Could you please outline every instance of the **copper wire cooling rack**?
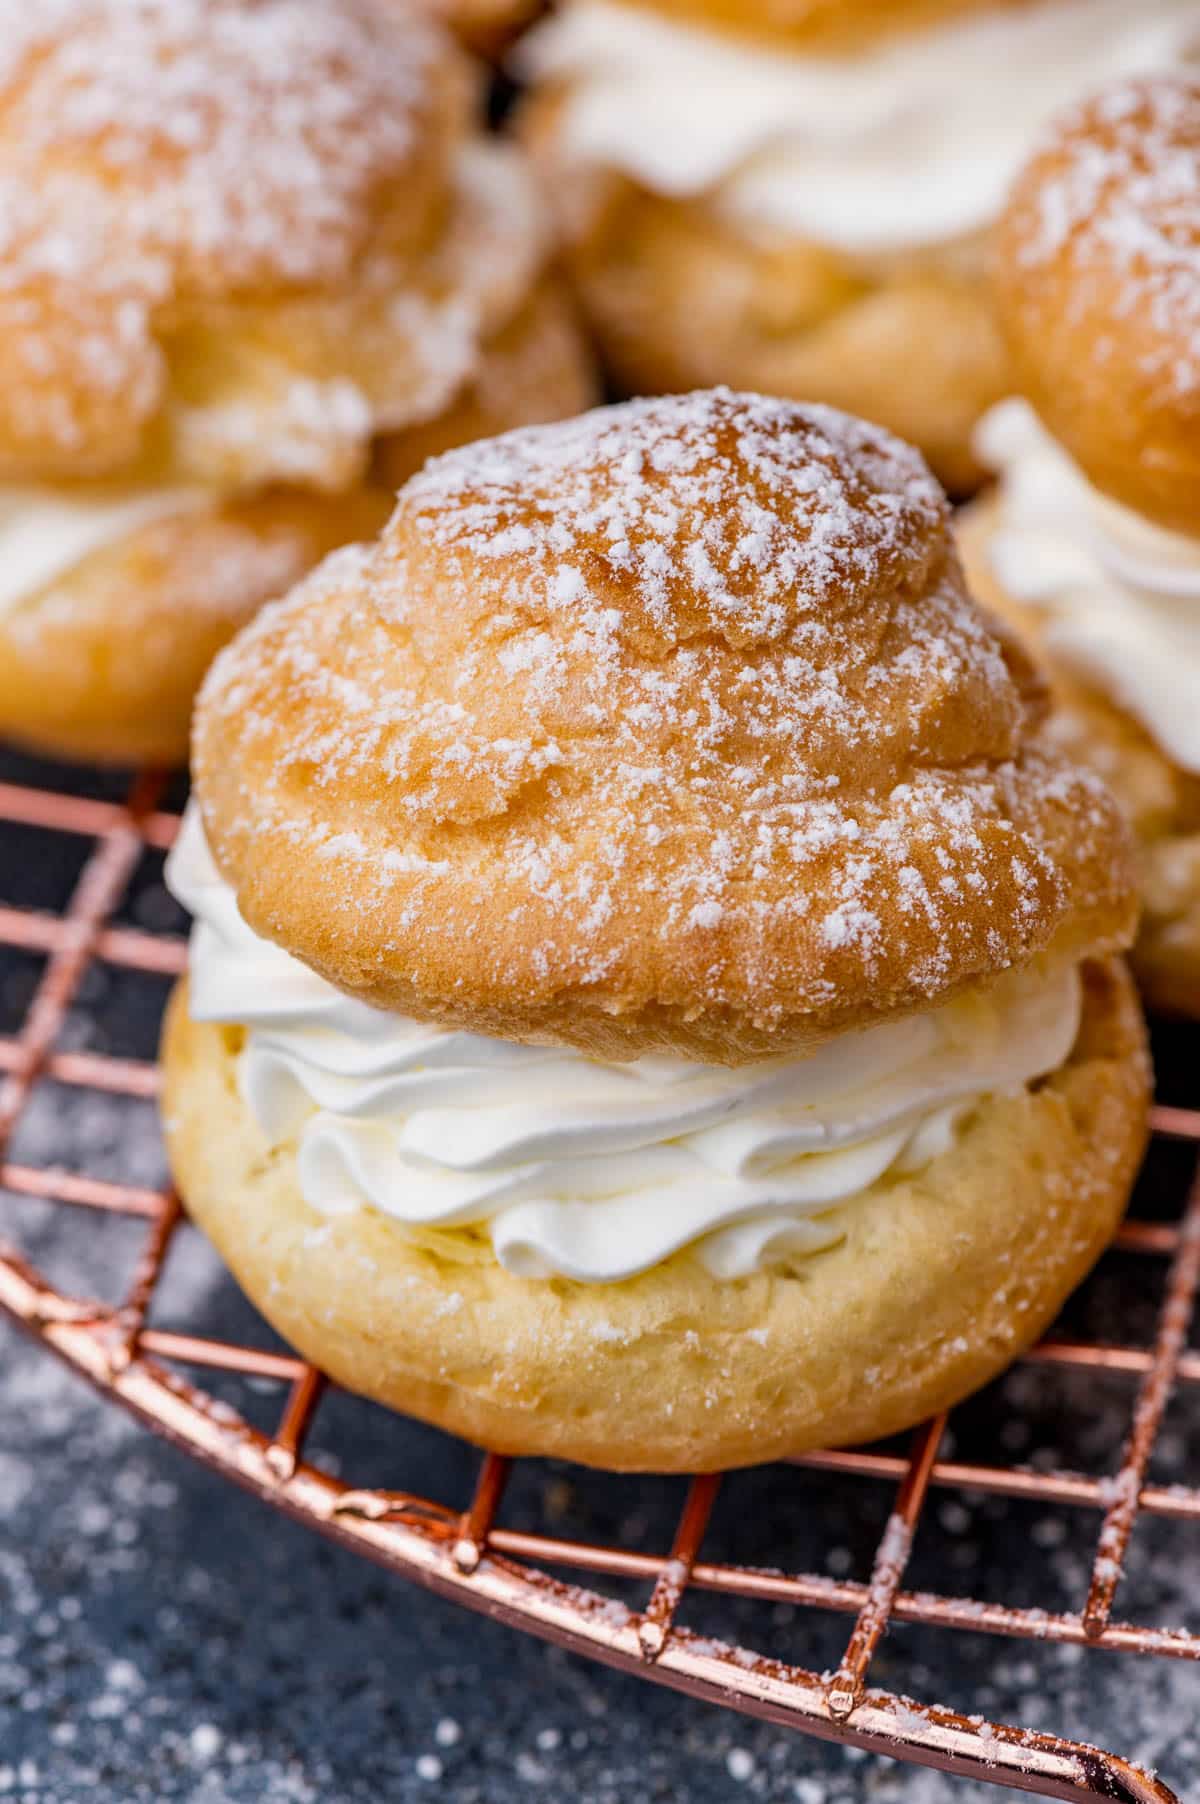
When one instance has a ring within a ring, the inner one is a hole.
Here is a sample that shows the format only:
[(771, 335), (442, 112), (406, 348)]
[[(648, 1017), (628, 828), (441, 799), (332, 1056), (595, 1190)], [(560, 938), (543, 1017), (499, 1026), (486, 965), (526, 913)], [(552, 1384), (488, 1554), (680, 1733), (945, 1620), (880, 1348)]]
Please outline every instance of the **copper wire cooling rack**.
[[(1167, 1786), (1118, 1756), (1071, 1741), (922, 1704), (867, 1686), (873, 1659), (890, 1622), (1200, 1660), (1200, 1634), (1122, 1621), (1114, 1610), (1126, 1552), (1138, 1514), (1200, 1522), (1200, 1488), (1151, 1483), (1149, 1462), (1173, 1388), (1200, 1383), (1200, 1353), (1188, 1348), (1188, 1330), (1200, 1273), (1200, 1109), (1157, 1107), (1154, 1132), (1197, 1151), (1196, 1169), (1178, 1221), (1129, 1221), (1118, 1244), (1125, 1253), (1169, 1263), (1155, 1333), (1145, 1347), (1050, 1339), (1029, 1356), (1036, 1363), (1127, 1375), (1136, 1395), (1119, 1469), (1107, 1479), (943, 1456), (944, 1418), (920, 1428), (907, 1455), (875, 1451), (825, 1452), (798, 1463), (816, 1470), (894, 1486), (894, 1500), (867, 1583), (705, 1560), (703, 1541), (722, 1478), (693, 1479), (670, 1547), (652, 1553), (505, 1528), (497, 1521), (511, 1463), (484, 1454), (474, 1492), (461, 1511), (405, 1491), (354, 1488), (304, 1460), (306, 1438), (327, 1383), (320, 1372), (295, 1357), (147, 1324), (147, 1315), (181, 1211), (172, 1194), (4, 1158), (16, 1123), (41, 1080), (118, 1097), (154, 1098), (158, 1079), (151, 1063), (58, 1049), (62, 1024), (92, 963), (167, 977), (184, 965), (184, 942), (119, 924), (119, 905), (144, 850), (169, 847), (179, 818), (162, 806), (165, 782), (151, 773), (137, 778), (124, 802), (0, 783), (0, 823), (74, 836), (88, 849), (68, 905), (61, 917), (0, 905), (0, 945), (46, 961), (17, 1032), (0, 1040), (0, 1191), (63, 1205), (63, 1235), (76, 1208), (144, 1219), (144, 1241), (122, 1301), (114, 1308), (62, 1293), (0, 1241), (0, 1305), (65, 1361), (172, 1441), (291, 1516), (436, 1592), (564, 1646), (680, 1690), (820, 1737), (1053, 1798), (1172, 1802)], [(934, 1489), (985, 1494), (1071, 1508), (1078, 1540), (1095, 1548), (1089, 1584), (1079, 1610), (1063, 1614), (905, 1588), (906, 1565), (927, 1500)], [(688, 1629), (678, 1618), (688, 1589), (845, 1614), (854, 1622), (836, 1670), (820, 1675)], [(267, 1436), (180, 1371), (277, 1382), (284, 1398), (276, 1429)], [(640, 1609), (553, 1575), (564, 1572), (643, 1584)]]

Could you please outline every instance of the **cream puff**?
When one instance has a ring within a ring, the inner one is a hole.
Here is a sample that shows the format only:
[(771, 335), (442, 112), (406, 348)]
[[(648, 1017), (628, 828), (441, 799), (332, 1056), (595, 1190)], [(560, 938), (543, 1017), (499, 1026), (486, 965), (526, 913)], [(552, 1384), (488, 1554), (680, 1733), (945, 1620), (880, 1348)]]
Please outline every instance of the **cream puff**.
[(164, 1036), (164, 1109), (170, 1161), (185, 1204), (278, 1330), (343, 1384), (496, 1449), (630, 1469), (705, 1470), (898, 1431), (987, 1380), (1039, 1334), (1115, 1231), (1144, 1142), (1148, 1074), (1138, 1004), (1118, 954), (1133, 932), (1135, 896), (1125, 829), (1103, 786), (1040, 741), (1044, 697), (1030, 664), (966, 595), (942, 493), (915, 450), (835, 410), (715, 391), (627, 404), (449, 452), (410, 480), (377, 547), (341, 551), (221, 652), (202, 690), (194, 732), (195, 800), (167, 877), (198, 923)]
[[(486, 141), (476, 126), (475, 79), (465, 58), (437, 26), (383, 0), (62, 0), (20, 9), (7, 21), (0, 79), (0, 194), (0, 732), (63, 754), (105, 759), (182, 758), (194, 691), (214, 651), (264, 601), (285, 591), (333, 547), (379, 530), (392, 506), (380, 480), (414, 434), (445, 444), (474, 425), (478, 392), (504, 392), (502, 426), (574, 412), (591, 398), (585, 357), (546, 271), (547, 237), (531, 181), (516, 151)], [(533, 356), (550, 318), (554, 355)]]
[(1058, 107), (1112, 76), (1200, 57), (1200, 20), (1194, 0), (1023, 0), (579, 0), (568, 0), (526, 43), (521, 58), (536, 87), (527, 127), (568, 238), (570, 270), (616, 383), (635, 393), (720, 381), (838, 405), (877, 420), (919, 445), (952, 490), (967, 491), (980, 477), (969, 436), (981, 412), (1009, 389), (1007, 364), (986, 291), (987, 235), (1040, 122)]
[(971, 572), (987, 599), (1032, 633), (1052, 670), (1058, 701), (1056, 731), (1072, 752), (1100, 770), (1128, 812), (1140, 844), (1145, 911), (1133, 965), (1151, 1003), (1200, 1017), (1200, 80), (1160, 77), (1103, 91), (1062, 118), (1016, 184), (996, 247), (999, 305), (1023, 396), (995, 408), (979, 429), (980, 451), (999, 472), (999, 488), (964, 521), (963, 541)]

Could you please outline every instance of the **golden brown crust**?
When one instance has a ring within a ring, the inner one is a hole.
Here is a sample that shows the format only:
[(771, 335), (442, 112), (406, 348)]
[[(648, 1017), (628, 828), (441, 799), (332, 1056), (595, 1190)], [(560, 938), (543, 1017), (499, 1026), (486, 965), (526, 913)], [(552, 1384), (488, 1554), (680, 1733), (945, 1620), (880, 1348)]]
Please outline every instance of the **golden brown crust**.
[(1200, 1018), (1200, 778), (1176, 767), (1132, 717), (1060, 665), (1047, 650), (1042, 622), (1036, 610), (1015, 601), (998, 586), (986, 551), (996, 522), (996, 503), (985, 498), (959, 517), (958, 536), (970, 587), (980, 600), (1019, 631), (1049, 664), (1056, 708), (1051, 730), (1067, 755), (1097, 771), (1125, 811), (1137, 839), (1144, 912), (1130, 962), (1147, 1001), (1157, 1009)]
[(950, 1405), (995, 1375), (1041, 1333), (1115, 1232), (1143, 1149), (1150, 1077), (1139, 1010), (1121, 965), (1089, 966), (1083, 1029), (1068, 1065), (1029, 1093), (986, 1102), (952, 1148), (918, 1176), (878, 1184), (844, 1207), (845, 1240), (783, 1273), (717, 1281), (689, 1254), (619, 1286), (514, 1278), (490, 1258), (453, 1260), (415, 1245), (397, 1224), (372, 1211), (324, 1219), (301, 1201), (293, 1147), (269, 1149), (236, 1091), (233, 1034), (189, 1020), (183, 988), (173, 998), (165, 1035), (165, 1117), (172, 1170), (191, 1215), (215, 1242), (247, 1292), (284, 1336), (340, 1383), (503, 1453), (560, 1456), (615, 1469), (693, 1471), (748, 1464), (893, 1433)]
[(1200, 819), (1194, 811), (1192, 829), (1142, 843), (1143, 915), (1138, 937), (1130, 956), (1134, 973), (1150, 1008), (1200, 1021)]
[(252, 625), (214, 666), (197, 712), (193, 771), (210, 844), (247, 920), (343, 989), (397, 1012), (621, 1058), (654, 1049), (735, 1065), (944, 997), (1048, 949), (1074, 959), (1128, 943), (1134, 907), (1128, 850), (1115, 805), (1099, 785), (1038, 743), (1043, 696), (1029, 665), (966, 598), (941, 493), (916, 453), (878, 429), (828, 410), (715, 391), (630, 404), (480, 444), (434, 462), (407, 486), (378, 548), (343, 555)]
[(330, 551), (343, 544), (375, 537), (391, 513), (394, 488), (433, 453), (522, 422), (570, 415), (594, 398), (590, 367), (578, 329), (556, 285), (544, 278), (520, 312), (483, 350), (477, 376), (442, 415), (379, 443), (373, 485), (330, 496), (282, 489), (166, 519), (90, 556), (36, 595), (0, 613), (0, 733), (55, 754), (104, 762), (183, 762), (187, 755), (192, 703), (201, 679), (216, 653), (264, 602), (287, 591)]
[(227, 489), (259, 485), (283, 472), (284, 479), (329, 490), (348, 486), (364, 477), (375, 435), (438, 417), (478, 369), (484, 346), (526, 302), (545, 258), (545, 230), (529, 174), (514, 146), (472, 137), (459, 145), (435, 240), (409, 257), (381, 256), (343, 291), (225, 303), (174, 324), (165, 342), (173, 389), (151, 461), (183, 476)]
[(918, 256), (862, 259), (810, 242), (756, 242), (728, 225), (704, 202), (653, 195), (623, 176), (579, 169), (557, 153), (554, 134), (555, 102), (539, 100), (526, 110), (527, 133), (563, 227), (565, 263), (612, 378), (624, 393), (675, 391), (722, 382), (760, 392), (826, 402), (878, 421), (920, 448), (951, 492), (968, 493), (983, 475), (969, 440), (982, 411), (1010, 390), (1009, 365), (993, 314), (982, 243)]
[(562, 419), (586, 409), (598, 399), (596, 376), (580, 329), (559, 281), (545, 275), (518, 313), (484, 348), (477, 373), (442, 416), (383, 437), (375, 450), (375, 480), (395, 491), (429, 458), (461, 444), (495, 435), (516, 426)]
[(5, 234), (0, 303), (0, 480), (198, 481), (228, 491), (280, 481), (336, 489), (361, 480), (373, 431), (438, 414), (470, 372), (479, 340), (502, 326), (525, 298), (543, 249), (534, 207), (509, 153), (496, 148), (486, 182), (481, 144), (471, 137), (475, 79), (463, 55), (431, 21), (381, 0), (181, 0), (167, 7), (127, 7), (116, 0), (48, 0), (9, 22), (0, 74), (0, 182)]
[(999, 305), (1019, 382), (1051, 431), (1096, 485), (1167, 528), (1195, 534), (1200, 486), (1200, 81), (1162, 75), (1108, 90), (1065, 113), (1018, 180), (998, 234), (996, 261)]
[[(417, 0), (418, 4), (446, 25), (467, 49), (490, 60), (497, 60), (517, 35), (545, 11), (546, 0)], [(398, 0), (402, 4), (409, 4), (412, 0)]]
[(93, 553), (35, 595), (0, 612), (0, 733), (40, 750), (89, 761), (178, 763), (185, 760), (194, 695), (214, 655), (263, 603), (283, 593), (337, 546), (376, 534), (392, 505), (386, 491), (354, 490), (343, 496), (319, 496), (281, 490), (160, 521)]

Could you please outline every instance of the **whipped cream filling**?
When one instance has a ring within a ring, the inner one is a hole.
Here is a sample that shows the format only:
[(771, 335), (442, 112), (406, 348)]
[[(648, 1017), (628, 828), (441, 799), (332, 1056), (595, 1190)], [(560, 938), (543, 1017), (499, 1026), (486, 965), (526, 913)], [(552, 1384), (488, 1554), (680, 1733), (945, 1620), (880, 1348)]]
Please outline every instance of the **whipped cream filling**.
[(26, 487), (0, 487), (0, 613), (13, 610), (101, 548), (119, 542), (158, 520), (187, 513), (212, 503), (212, 494), (200, 487), (75, 490), (34, 486)]
[(539, 81), (564, 84), (563, 142), (575, 160), (623, 172), (649, 191), (672, 197), (705, 196), (745, 232), (805, 237), (861, 255), (952, 243), (977, 232), (995, 217), (1040, 125), (1069, 101), (1118, 77), (1173, 67), (1200, 55), (1200, 25), (1194, 0), (1054, 0), (1001, 7), (877, 42), (846, 55), (801, 54), (667, 21), (611, 0), (573, 0), (525, 43), (522, 70)]
[(168, 861), (167, 884), (196, 918), (189, 957), (192, 1018), (245, 1029), (237, 1076), (243, 1100), (272, 1145), (298, 1140), (298, 1178), (306, 1202), (324, 1214), (374, 1207), (416, 1232), (483, 1227), (500, 1264), (516, 1275), (612, 1283), (653, 1267), (689, 1245), (716, 1277), (737, 1278), (837, 1242), (844, 1230), (843, 1205), (888, 1173), (917, 1170), (948, 1148), (967, 1115), (988, 1095), (1016, 1091), (1065, 1062), (1078, 1032), (1082, 991), (1077, 969), (1032, 967), (1007, 975), (994, 989), (910, 1018), (839, 1036), (811, 1052), (730, 1070), (661, 1056), (608, 1064), (568, 1049), (529, 1046), (413, 1021), (352, 1000), (249, 928), (213, 862), (194, 808)]
[(1177, 767), (1200, 774), (1200, 538), (1165, 530), (1096, 490), (1023, 400), (1009, 400), (992, 409), (976, 429), (977, 454), (1000, 475), (998, 523), (987, 548), (994, 573), (1006, 592), (1045, 615), (1047, 644), (1064, 663), (1134, 716)]

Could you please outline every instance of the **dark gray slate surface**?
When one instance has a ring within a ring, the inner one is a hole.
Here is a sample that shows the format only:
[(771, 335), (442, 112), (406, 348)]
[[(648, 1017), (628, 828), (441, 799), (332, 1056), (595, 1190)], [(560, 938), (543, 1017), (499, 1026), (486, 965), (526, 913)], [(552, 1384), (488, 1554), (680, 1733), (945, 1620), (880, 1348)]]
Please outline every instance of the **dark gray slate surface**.
[[(55, 1804), (102, 1797), (109, 1804), (376, 1804), (380, 1800), (545, 1800), (547, 1804), (641, 1804), (641, 1800), (795, 1800), (797, 1804), (931, 1804), (1004, 1795), (874, 1759), (857, 1759), (562, 1655), (389, 1578), (236, 1492), (148, 1435), (6, 1326), (0, 1326), (0, 1798)], [(1158, 1767), (1183, 1795), (1197, 1795), (1199, 1672), (1192, 1666), (895, 1629), (873, 1671), (876, 1682), (1007, 1720), (1091, 1738)], [(1089, 1516), (943, 1494), (934, 1502), (914, 1552), (913, 1583), (1061, 1608), (1079, 1604), (1089, 1558)], [(710, 1545), (741, 1560), (864, 1575), (890, 1500), (885, 1488), (772, 1469), (728, 1481)], [(1127, 1381), (1021, 1371), (967, 1407), (954, 1428), (966, 1456), (998, 1441), (1007, 1459), (1104, 1473), (1115, 1463), (1132, 1393)], [(357, 1482), (387, 1482), (461, 1504), (476, 1468), (468, 1449), (365, 1405), (337, 1398), (318, 1417), (313, 1447)], [(504, 1519), (662, 1548), (681, 1497), (680, 1486), (532, 1466), (519, 1469)], [(15, 1155), (156, 1183), (162, 1162), (152, 1110), (43, 1086), (20, 1127)], [(116, 1296), (138, 1235), (124, 1223), (74, 1216), (69, 1239), (50, 1207), (0, 1196), (0, 1229), (64, 1285)], [(1200, 1627), (1200, 1534), (1168, 1523), (1142, 1522), (1120, 1602), (1121, 1614)], [(113, 972), (94, 972), (67, 1027), (68, 1043), (139, 1056), (150, 1051), (163, 985)], [(172, 1256), (157, 1320), (268, 1339), (197, 1235), (187, 1229)], [(836, 1658), (847, 1624), (813, 1615), (698, 1600), (684, 1619), (821, 1669)], [(1148, 1336), (1161, 1267), (1106, 1263), (1073, 1313), (1072, 1328), (1100, 1338)], [(0, 901), (60, 907), (77, 872), (83, 846), (8, 831), (0, 836)], [(1173, 1404), (1153, 1475), (1166, 1482), (1197, 1477), (1196, 1395)], [(176, 924), (153, 858), (146, 859), (121, 916), (156, 931)], [(37, 962), (0, 954), (0, 1031), (11, 1030), (27, 999)], [(1161, 1040), (1178, 1099), (1195, 1064), (1195, 1037), (1178, 1032)], [(1155, 1164), (1141, 1206), (1154, 1213), (1183, 1169), (1168, 1157)], [(0, 777), (47, 780), (43, 769), (0, 760)], [(262, 1422), (273, 1420), (278, 1394), (249, 1396)]]

